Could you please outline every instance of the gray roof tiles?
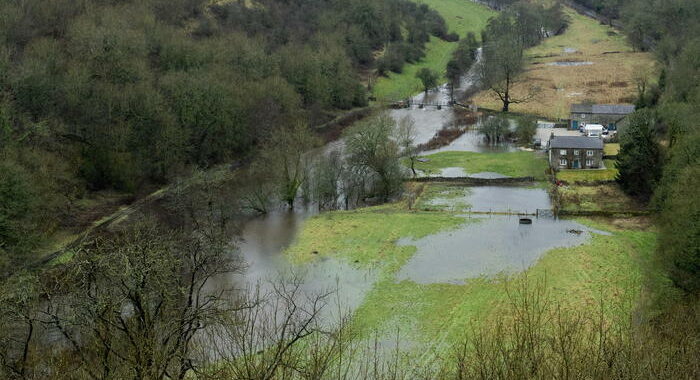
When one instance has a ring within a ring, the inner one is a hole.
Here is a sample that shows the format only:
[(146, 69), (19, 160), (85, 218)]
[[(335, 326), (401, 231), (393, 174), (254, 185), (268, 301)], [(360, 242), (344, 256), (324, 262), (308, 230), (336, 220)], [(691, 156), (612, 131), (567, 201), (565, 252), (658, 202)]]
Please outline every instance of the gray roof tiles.
[(550, 148), (555, 149), (603, 149), (603, 141), (599, 138), (595, 137), (577, 136), (554, 136), (550, 141)]
[(631, 113), (635, 111), (635, 105), (615, 104), (572, 104), (570, 109), (572, 113), (581, 113), (604, 114), (611, 114), (626, 115)]

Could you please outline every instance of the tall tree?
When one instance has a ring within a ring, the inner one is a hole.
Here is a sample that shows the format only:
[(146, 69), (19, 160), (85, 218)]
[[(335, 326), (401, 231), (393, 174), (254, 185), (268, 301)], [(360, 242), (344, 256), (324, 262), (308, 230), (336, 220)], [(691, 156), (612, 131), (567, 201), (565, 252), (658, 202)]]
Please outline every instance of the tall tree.
[(644, 109), (629, 116), (629, 125), (623, 128), (620, 135), (620, 150), (617, 161), (618, 174), (616, 180), (627, 193), (645, 200), (650, 198), (660, 177), (661, 171), (661, 160), (660, 149), (655, 134), (655, 127), (656, 119), (653, 111)]
[(428, 68), (421, 68), (416, 74), (416, 78), (420, 79), (426, 93), (430, 90), (438, 86), (439, 74), (436, 72)]
[(349, 165), (355, 169), (355, 173), (373, 181), (379, 196), (384, 200), (388, 199), (391, 195), (398, 191), (403, 177), (400, 162), (400, 150), (394, 138), (396, 122), (389, 114), (383, 113), (359, 123), (346, 131), (347, 152)]
[(311, 162), (309, 151), (320, 144), (319, 139), (312, 133), (307, 125), (302, 123), (298, 123), (293, 126), (277, 130), (263, 146), (258, 161), (262, 164), (257, 167), (259, 171), (269, 171), (278, 189), (281, 198), (292, 210), (300, 188), (308, 179)]
[(521, 80), (518, 76), (522, 73), (525, 60), (524, 55), (525, 44), (516, 24), (516, 19), (510, 12), (506, 12), (490, 20), (483, 34), (483, 59), (480, 69), (480, 76), (483, 86), (494, 92), (503, 103), (502, 112), (508, 112), (511, 104), (523, 103), (532, 99), (538, 91), (536, 87), (529, 87), (523, 95), (521, 88), (516, 89)]

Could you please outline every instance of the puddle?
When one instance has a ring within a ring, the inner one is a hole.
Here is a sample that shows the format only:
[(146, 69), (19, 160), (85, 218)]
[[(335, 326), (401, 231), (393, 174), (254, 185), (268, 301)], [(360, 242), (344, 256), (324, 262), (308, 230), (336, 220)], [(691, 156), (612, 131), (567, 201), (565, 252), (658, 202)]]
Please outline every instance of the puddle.
[(560, 66), (565, 67), (576, 66), (593, 65), (593, 62), (587, 61), (576, 61), (572, 62), (568, 61), (558, 61), (556, 62), (550, 62), (545, 65), (550, 66)]
[(563, 49), (564, 53), (568, 54), (572, 54), (578, 52), (578, 50), (574, 48), (568, 47), (566, 47)]
[[(456, 230), (446, 231), (417, 240), (403, 239), (396, 244), (403, 245), (412, 245), (417, 247), (417, 252), (399, 272), (396, 281), (410, 280), (420, 284), (443, 283), (464, 284), (465, 280), (504, 273), (514, 273), (525, 270), (534, 265), (545, 252), (558, 247), (570, 247), (584, 244), (590, 239), (591, 233), (598, 232), (573, 221), (549, 219), (533, 219), (532, 225), (520, 225), (518, 217), (494, 216), (467, 223)], [(567, 232), (571, 230), (582, 231), (580, 234)]]
[(472, 178), (491, 179), (510, 178), (510, 176), (503, 175), (499, 173), (493, 172), (481, 172), (479, 173), (471, 174), (468, 176)]
[(443, 177), (447, 177), (451, 178), (458, 177), (463, 177), (467, 176), (467, 174), (462, 167), (449, 167), (447, 168), (443, 168), (438, 176)]

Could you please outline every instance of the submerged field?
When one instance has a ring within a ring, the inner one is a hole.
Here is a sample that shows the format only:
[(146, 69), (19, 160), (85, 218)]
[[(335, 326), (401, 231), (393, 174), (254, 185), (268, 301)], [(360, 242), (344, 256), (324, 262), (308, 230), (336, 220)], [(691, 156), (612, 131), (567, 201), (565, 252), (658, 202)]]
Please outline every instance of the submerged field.
[[(419, 93), (422, 89), (420, 80), (415, 77), (416, 73), (422, 68), (429, 68), (444, 76), (445, 68), (457, 46), (458, 42), (447, 42), (431, 36), (430, 42), (426, 44), (426, 56), (418, 63), (405, 65), (401, 74), (391, 73), (386, 77), (379, 78), (373, 88), (373, 95), (379, 100), (396, 100), (405, 98)], [(469, 32), (474, 32), (478, 37), (480, 32), (486, 25), (488, 19), (497, 13), (485, 6), (471, 1), (457, 0), (422, 0), (417, 2), (421, 4), (426, 4), (439, 12), (447, 23), (449, 31), (457, 33), (462, 38)]]
[[(525, 278), (546, 287), (548, 301), (556, 303), (565, 309), (591, 313), (600, 309), (602, 299), (605, 303), (605, 316), (628, 315), (639, 296), (642, 264), (647, 260), (654, 246), (655, 234), (648, 230), (632, 231), (619, 228), (611, 223), (587, 220), (567, 221), (539, 221), (531, 226), (518, 226), (517, 219), (502, 217), (481, 218), (461, 216), (449, 210), (427, 212), (409, 210), (405, 203), (323, 214), (306, 221), (295, 245), (286, 250), (286, 255), (295, 263), (312, 263), (332, 258), (341, 259), (359, 268), (370, 268), (378, 273), (376, 281), (351, 319), (355, 332), (366, 338), (379, 337), (380, 342), (391, 342), (398, 334), (403, 349), (425, 352), (422, 359), (440, 355), (448, 346), (457, 342), (471, 327), (488, 325), (490, 318), (504, 306), (515, 283)], [(450, 196), (442, 186), (427, 192), (428, 197)], [(566, 229), (580, 229), (584, 232), (570, 233)]]
[[(633, 103), (636, 95), (635, 77), (646, 72), (653, 73), (653, 58), (650, 53), (635, 52), (621, 33), (592, 19), (569, 10), (567, 12), (571, 18), (571, 24), (565, 33), (545, 40), (539, 45), (527, 50), (528, 63), (523, 75), (525, 79), (520, 90), (534, 86), (539, 88), (539, 93), (533, 100), (527, 103), (512, 105), (511, 111), (529, 113), (552, 118), (568, 118), (570, 104), (588, 102), (606, 104)], [(485, 90), (473, 99), (480, 106), (499, 110), (502, 105), (492, 93)]]

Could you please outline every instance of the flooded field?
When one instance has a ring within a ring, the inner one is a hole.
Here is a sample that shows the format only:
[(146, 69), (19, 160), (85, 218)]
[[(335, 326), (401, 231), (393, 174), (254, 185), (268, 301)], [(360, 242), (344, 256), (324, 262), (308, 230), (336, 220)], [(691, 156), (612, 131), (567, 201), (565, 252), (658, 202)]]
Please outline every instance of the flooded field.
[(468, 279), (526, 270), (535, 263), (544, 253), (553, 248), (574, 246), (583, 244), (590, 238), (590, 234), (596, 232), (578, 223), (572, 221), (549, 219), (535, 219), (531, 225), (519, 224), (517, 217), (509, 216), (475, 217), (456, 230), (447, 231), (414, 241), (409, 239), (402, 239), (399, 244), (417, 246), (417, 252), (395, 277), (397, 281), (407, 280), (422, 284), (441, 283), (463, 284)]
[[(249, 296), (257, 294), (266, 299), (280, 297), (275, 288), (283, 284), (298, 283), (300, 292), (298, 302), (302, 305), (307, 300), (311, 300), (319, 294), (333, 293), (329, 301), (341, 300), (342, 313), (350, 312), (359, 306), (365, 295), (375, 281), (376, 275), (372, 270), (358, 268), (345, 261), (332, 258), (324, 257), (307, 265), (295, 265), (289, 262), (283, 253), (295, 240), (304, 221), (317, 213), (307, 208), (295, 212), (291, 211), (277, 212), (251, 219), (242, 228), (237, 252), (231, 254), (239, 255), (246, 268), (240, 273), (235, 273), (219, 278), (209, 285), (214, 289), (222, 290), (231, 289), (247, 292)], [(326, 307), (323, 318), (333, 322), (339, 318), (337, 307)]]

